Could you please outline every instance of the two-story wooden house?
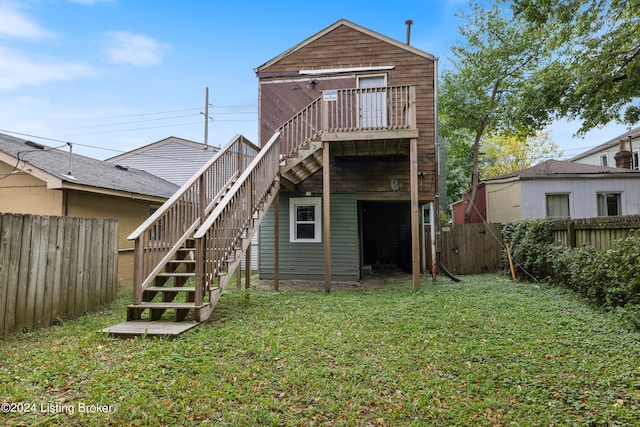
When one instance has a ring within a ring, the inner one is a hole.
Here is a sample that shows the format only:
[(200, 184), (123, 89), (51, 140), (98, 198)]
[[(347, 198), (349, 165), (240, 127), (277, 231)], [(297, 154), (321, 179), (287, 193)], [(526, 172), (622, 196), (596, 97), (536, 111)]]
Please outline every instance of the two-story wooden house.
[(259, 82), (259, 137), (261, 146), (265, 145), (275, 132), (280, 132), (281, 176), (279, 203), (273, 204), (260, 229), (259, 271), (261, 278), (324, 280), (328, 290), (331, 280), (358, 280), (365, 269), (394, 265), (413, 271), (414, 287), (419, 287), (420, 270), (424, 268), (424, 235), (423, 207), (436, 200), (436, 134), (437, 58), (408, 44), (390, 38), (346, 20), (340, 20), (255, 69)]
[[(262, 278), (278, 280), (287, 278), (323, 280), (328, 291), (332, 280), (359, 280), (363, 268), (396, 265), (412, 270), (414, 290), (420, 287), (421, 272), (426, 268), (425, 223), (435, 224), (433, 206), (437, 206), (436, 105), (437, 57), (405, 44), (342, 19), (256, 69), (259, 80), (259, 147), (239, 136), (226, 145), (145, 222), (129, 236), (135, 246), (134, 303), (129, 307), (128, 321), (104, 331), (119, 335), (178, 334), (196, 325), (190, 321), (191, 312), (196, 323), (206, 320), (239, 266), (241, 255), (250, 253), (252, 236), (260, 229), (258, 266)], [(171, 312), (180, 325), (160, 323)], [(250, 286), (250, 274), (245, 274), (246, 287)]]

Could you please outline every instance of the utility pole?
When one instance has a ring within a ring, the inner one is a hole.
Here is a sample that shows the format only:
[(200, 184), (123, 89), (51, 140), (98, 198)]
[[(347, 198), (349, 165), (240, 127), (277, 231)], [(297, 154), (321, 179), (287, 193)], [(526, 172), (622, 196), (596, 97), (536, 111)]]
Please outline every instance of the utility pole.
[(205, 112), (205, 124), (204, 143), (207, 147), (208, 145), (208, 127), (209, 115), (208, 111), (209, 105), (209, 89), (210, 88), (206, 87), (206, 91)]

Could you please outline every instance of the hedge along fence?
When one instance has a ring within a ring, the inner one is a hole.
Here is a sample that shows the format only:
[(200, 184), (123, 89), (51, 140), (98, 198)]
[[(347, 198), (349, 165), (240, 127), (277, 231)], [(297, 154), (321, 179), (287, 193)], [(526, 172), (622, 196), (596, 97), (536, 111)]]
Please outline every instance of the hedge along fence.
[(503, 228), (503, 236), (506, 241), (511, 243), (513, 257), (521, 268), (520, 272), (527, 270), (521, 277), (529, 276), (537, 280), (543, 280), (569, 288), (579, 293), (583, 296), (603, 306), (621, 310), (636, 328), (640, 329), (640, 234), (629, 227), (626, 238), (610, 239), (609, 250), (598, 249), (589, 243), (576, 247), (565, 246), (560, 242), (554, 240), (554, 222), (544, 219), (538, 219), (506, 224)]
[(73, 318), (111, 302), (115, 299), (117, 290), (118, 221), (114, 219), (98, 219), (7, 214), (0, 214), (0, 337), (30, 329), (39, 326), (47, 326), (63, 318)]

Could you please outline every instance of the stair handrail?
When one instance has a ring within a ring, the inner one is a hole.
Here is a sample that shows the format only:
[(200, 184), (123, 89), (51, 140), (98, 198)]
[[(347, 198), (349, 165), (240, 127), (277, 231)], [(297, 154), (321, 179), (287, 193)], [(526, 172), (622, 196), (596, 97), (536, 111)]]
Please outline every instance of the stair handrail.
[(134, 303), (139, 304), (142, 300), (142, 293), (165, 264), (177, 251), (182, 244), (204, 219), (222, 197), (223, 193), (242, 172), (261, 149), (241, 135), (237, 135), (206, 163), (175, 193), (157, 210), (128, 236), (128, 240), (134, 240)]
[(254, 213), (258, 211), (273, 188), (279, 173), (280, 135), (277, 131), (248, 166), (194, 234), (193, 237), (196, 241), (196, 286), (195, 305), (202, 304), (203, 296), (223, 269), (225, 261), (236, 248), (241, 247), (240, 239), (251, 237), (244, 235), (254, 217)]
[[(318, 139), (323, 132), (347, 132), (367, 130), (409, 129), (415, 127), (415, 109), (416, 97), (415, 86), (404, 85), (367, 88), (352, 88), (338, 89), (325, 97), (324, 94), (314, 100), (279, 127), (277, 131), (282, 134), (281, 153), (288, 157), (293, 155), (302, 147), (312, 141)], [(371, 119), (365, 122), (361, 120), (363, 108), (380, 111), (380, 116), (373, 115)]]
[(281, 134), (281, 150), (283, 154), (289, 156), (296, 152), (299, 147), (317, 138), (322, 132), (322, 97), (318, 97), (288, 120), (276, 130)]

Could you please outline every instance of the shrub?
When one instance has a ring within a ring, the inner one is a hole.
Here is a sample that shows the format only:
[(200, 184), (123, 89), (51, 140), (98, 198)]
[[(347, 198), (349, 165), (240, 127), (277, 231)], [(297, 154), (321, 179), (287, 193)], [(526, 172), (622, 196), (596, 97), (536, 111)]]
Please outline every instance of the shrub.
[(549, 272), (549, 259), (548, 254), (553, 244), (552, 228), (553, 224), (550, 220), (544, 219), (529, 220), (509, 223), (504, 226), (502, 231), (504, 241), (510, 244), (512, 258), (516, 261), (520, 268), (519, 274), (523, 277), (524, 274), (532, 274), (535, 278), (546, 277)]
[(503, 239), (510, 243), (512, 256), (519, 266), (527, 272), (520, 272), (521, 279), (528, 276), (570, 288), (592, 301), (609, 308), (618, 308), (640, 330), (640, 237), (632, 236), (617, 241), (612, 249), (602, 252), (588, 246), (577, 248), (568, 248), (554, 244), (552, 233), (552, 221), (544, 219), (535, 219), (506, 224), (503, 228)]

